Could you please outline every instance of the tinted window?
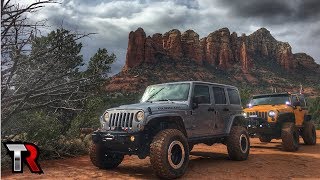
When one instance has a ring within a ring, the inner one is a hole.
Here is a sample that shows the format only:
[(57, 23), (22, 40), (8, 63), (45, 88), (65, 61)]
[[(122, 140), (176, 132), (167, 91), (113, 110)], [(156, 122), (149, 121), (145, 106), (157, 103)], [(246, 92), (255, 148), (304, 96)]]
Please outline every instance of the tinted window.
[(227, 89), (230, 102), (230, 104), (235, 104), (239, 105), (240, 104), (240, 100), (238, 91), (235, 89)]
[(289, 100), (289, 96), (286, 94), (270, 94), (268, 95), (263, 95), (255, 96), (251, 99), (250, 103), (252, 106), (261, 105), (272, 105), (283, 104), (287, 104)]
[(226, 100), (225, 95), (224, 88), (217, 87), (213, 87), (214, 98), (215, 100), (215, 104), (226, 104)]
[(204, 96), (205, 98), (204, 97), (205, 101), (201, 104), (210, 104), (210, 99), (209, 88), (208, 86), (200, 85), (195, 85), (194, 92), (194, 97), (199, 96)]

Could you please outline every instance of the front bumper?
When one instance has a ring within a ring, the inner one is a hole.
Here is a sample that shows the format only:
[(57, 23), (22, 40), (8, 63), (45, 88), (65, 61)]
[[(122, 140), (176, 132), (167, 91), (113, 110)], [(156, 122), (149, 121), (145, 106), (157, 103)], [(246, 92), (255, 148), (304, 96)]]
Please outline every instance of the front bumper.
[(265, 119), (258, 117), (248, 117), (248, 126), (247, 124), (249, 134), (254, 137), (255, 136), (263, 135), (278, 136), (280, 132), (281, 134), (281, 129), (276, 122), (274, 123), (270, 123)]
[(146, 141), (145, 142), (145, 137), (142, 132), (130, 133), (124, 132), (104, 131), (96, 131), (92, 133), (92, 139), (93, 143), (102, 145), (107, 151), (112, 152), (122, 153), (131, 155), (133, 154), (137, 154), (141, 151), (143, 146)]

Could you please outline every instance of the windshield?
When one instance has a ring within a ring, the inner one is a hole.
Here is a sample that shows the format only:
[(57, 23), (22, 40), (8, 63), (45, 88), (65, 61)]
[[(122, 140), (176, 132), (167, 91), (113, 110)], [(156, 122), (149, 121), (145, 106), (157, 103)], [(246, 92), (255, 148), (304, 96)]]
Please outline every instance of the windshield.
[(169, 84), (155, 85), (147, 87), (141, 100), (141, 102), (154, 101), (187, 101), (189, 93), (190, 85), (189, 83), (182, 83), (180, 84)]
[(264, 95), (266, 96), (261, 96), (253, 97), (253, 99), (251, 100), (249, 105), (251, 106), (260, 105), (270, 105), (283, 104), (287, 104), (289, 101), (289, 96), (287, 95)]

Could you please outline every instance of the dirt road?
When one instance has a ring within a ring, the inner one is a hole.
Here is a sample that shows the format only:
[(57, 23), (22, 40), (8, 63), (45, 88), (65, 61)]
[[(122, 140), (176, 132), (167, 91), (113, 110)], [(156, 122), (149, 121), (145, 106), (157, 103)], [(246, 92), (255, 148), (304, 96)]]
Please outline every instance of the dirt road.
[[(318, 137), (316, 146), (308, 146), (301, 144), (300, 148), (298, 152), (285, 152), (281, 151), (281, 141), (275, 140), (268, 144), (262, 143), (257, 139), (251, 139), (251, 149), (248, 161), (237, 162), (229, 160), (225, 145), (216, 145), (210, 146), (202, 145), (196, 145), (191, 153), (189, 167), (183, 179), (199, 178), (206, 179), (267, 179), (288, 179), (305, 178), (320, 179), (320, 131), (317, 131)], [(91, 179), (95, 178), (100, 179), (156, 179), (149, 162), (149, 158), (140, 161), (136, 156), (127, 156), (120, 166), (114, 170), (101, 170), (93, 166), (90, 161), (88, 156), (61, 160), (51, 160), (40, 163), (45, 173), (40, 175), (30, 173), (26, 166), (24, 174), (11, 174), (11, 172), (3, 172), (2, 179)]]

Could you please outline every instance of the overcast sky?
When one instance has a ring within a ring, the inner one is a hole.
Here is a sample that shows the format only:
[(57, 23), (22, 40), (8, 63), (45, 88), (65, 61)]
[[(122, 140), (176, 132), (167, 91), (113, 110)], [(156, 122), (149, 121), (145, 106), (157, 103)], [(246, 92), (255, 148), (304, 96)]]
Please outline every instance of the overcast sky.
[[(228, 27), (232, 33), (234, 31), (240, 35), (243, 33), (249, 34), (262, 27), (267, 28), (276, 39), (285, 42), (289, 42), (292, 47), (294, 53), (299, 52), (305, 52), (310, 55), (320, 64), (320, 0), (194, 0), (176, 0), (172, 1), (148, 0), (119, 1), (101, 0), (60, 0), (61, 4), (51, 5), (47, 6), (36, 14), (32, 16), (32, 20), (41, 20), (46, 19), (52, 30), (62, 26), (67, 29), (87, 33), (98, 33), (88, 38), (82, 40), (84, 47), (82, 52), (86, 61), (96, 52), (98, 48), (106, 48), (109, 52), (113, 52), (117, 55), (117, 60), (112, 69), (113, 73), (119, 72), (124, 64), (129, 32), (140, 27), (144, 29), (147, 35), (151, 35), (157, 32), (164, 33), (174, 28), (183, 31), (190, 29), (194, 30), (199, 34), (201, 38), (218, 29), (224, 27)], [(29, 2), (34, 0), (23, 1), (24, 3)]]

